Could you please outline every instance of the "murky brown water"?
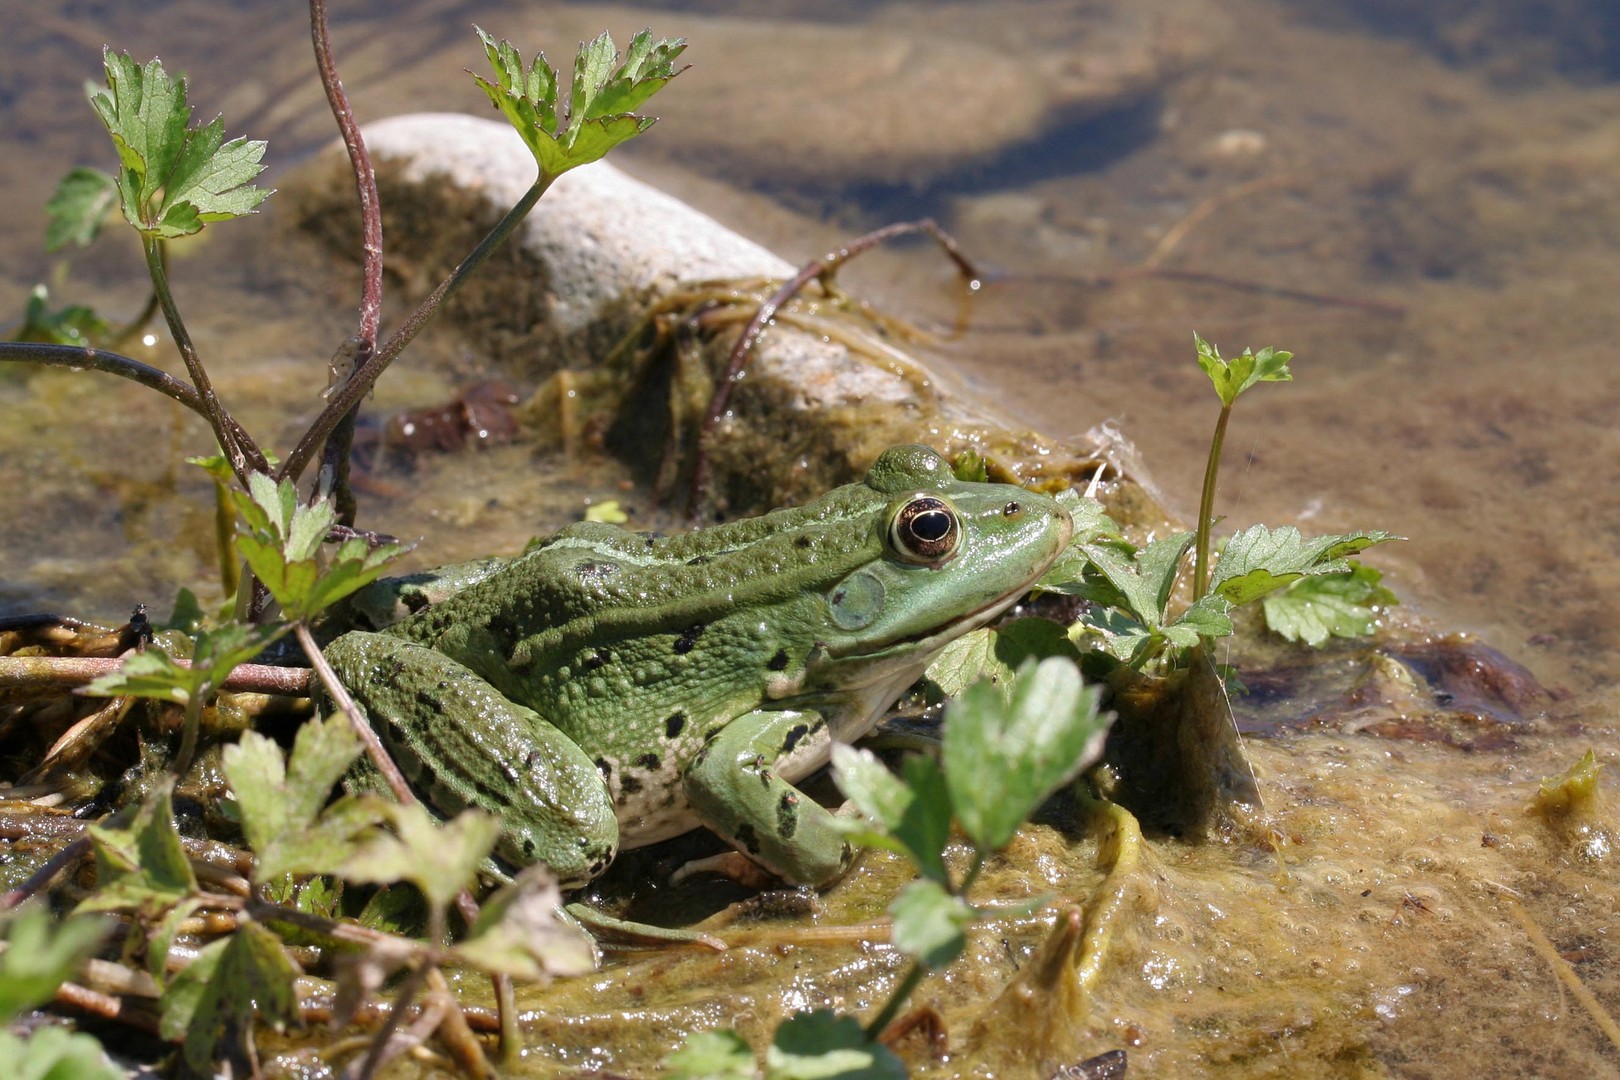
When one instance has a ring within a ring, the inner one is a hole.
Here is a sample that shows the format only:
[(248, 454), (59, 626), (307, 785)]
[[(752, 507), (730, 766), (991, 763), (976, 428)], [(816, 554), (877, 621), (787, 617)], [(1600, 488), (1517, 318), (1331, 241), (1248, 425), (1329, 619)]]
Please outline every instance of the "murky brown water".
[[(1422, 749), (1429, 770), (1470, 779), (1435, 789), (1458, 810), (1435, 834), (1438, 848), (1461, 845), (1592, 744), (1613, 763), (1620, 648), (1620, 371), (1610, 353), (1620, 272), (1620, 86), (1583, 69), (1572, 78), (1523, 60), (1450, 67), (1418, 45), (1266, 0), (1131, 4), (835, 5), (815, 24), (726, 4), (693, 4), (703, 15), (623, 8), (407, 3), (386, 23), (336, 5), (338, 51), (362, 118), (426, 107), (483, 110), (461, 68), (482, 63), (466, 23), (547, 46), (554, 62), (594, 27), (689, 35), (693, 68), (667, 91), (666, 119), (624, 161), (795, 260), (886, 219), (932, 214), (1002, 276), (977, 303), (972, 332), (945, 348), (989, 397), (1057, 435), (1113, 418), (1136, 442), (1171, 507), (1193, 509), (1214, 402), (1191, 360), (1194, 329), (1231, 351), (1270, 344), (1294, 350), (1296, 381), (1246, 397), (1231, 430), (1221, 509), (1232, 524), (1297, 522), (1309, 531), (1383, 527), (1412, 538), (1371, 556), (1406, 602), (1442, 628), (1472, 630), (1569, 695), (1553, 702), (1545, 734), (1499, 762)], [(307, 28), (296, 5), (173, 3), (134, 17), (132, 5), (28, 5), (0, 39), (0, 313), (18, 312), (35, 281), (122, 314), (141, 305), (138, 253), (123, 236), (70, 263), (40, 254), (41, 206), (68, 166), (112, 160), (79, 85), (98, 76), (103, 42), (191, 73), (198, 112), (271, 142), (269, 183), (328, 137), (317, 93), (306, 79)], [(211, 561), (206, 485), (177, 459), (208, 450), (205, 428), (148, 392), (89, 374), (2, 372), (0, 611), (55, 609), (117, 621), (133, 601), (164, 608), (175, 584), (207, 574)], [(282, 449), (314, 410), (325, 359), (349, 328), (355, 287), (343, 274), (311, 273), (312, 248), (287, 234), (271, 199), (264, 221), (219, 228), (175, 259), (180, 300), (230, 402)], [(424, 559), (513, 547), (568, 511), (506, 483), (493, 504), (463, 469), (498, 483), (533, 467), (515, 448), (422, 468), (404, 499), (368, 502), (376, 527), (427, 536)], [(1589, 1075), (1617, 1062), (1532, 957), (1519, 966), (1474, 955), (1452, 963), (1478, 964), (1527, 989), (1487, 1023), (1470, 1021), (1464, 1058), (1482, 1062), (1495, 1031), (1577, 1047), (1545, 1071), (1515, 1058), (1490, 1062), (1494, 1074)], [(926, 323), (947, 321), (946, 267), (922, 247), (877, 256), (844, 279)], [(1448, 1058), (1434, 956), (1407, 1043), (1391, 1037), (1351, 1071), (1451, 1076), (1469, 1064)], [(1537, 911), (1556, 943), (1596, 942), (1595, 989), (1617, 1011), (1615, 910), (1549, 902)], [(386, 381), (377, 407), (434, 400), (479, 360), (436, 338)], [(916, 141), (899, 164), (884, 158), (882, 119), (937, 125), (943, 155)], [(794, 165), (781, 132), (836, 142), (835, 166)], [(883, 88), (911, 69), (942, 98), (884, 106)], [(808, 121), (823, 100), (856, 101), (874, 100), (841, 128)], [(1378, 750), (1357, 744), (1341, 776), (1375, 776)], [(771, 44), (814, 60), (779, 77), (762, 51)], [(1116, 62), (1108, 77), (1075, 69), (1089, 42)], [(1121, 96), (1114, 112), (1075, 87), (1083, 78)], [(168, 366), (163, 345), (135, 355)], [(1471, 862), (1458, 880), (1490, 876)]]

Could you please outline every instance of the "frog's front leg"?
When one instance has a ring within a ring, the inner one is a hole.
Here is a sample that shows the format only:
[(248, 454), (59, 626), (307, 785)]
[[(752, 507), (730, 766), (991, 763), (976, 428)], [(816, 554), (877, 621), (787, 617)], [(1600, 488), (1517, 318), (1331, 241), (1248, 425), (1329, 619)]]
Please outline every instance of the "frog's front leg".
[(503, 824), (495, 855), (515, 867), (544, 862), (566, 888), (582, 885), (602, 873), (616, 854), (619, 829), (606, 783), (594, 764), (574, 742), (533, 711), (513, 703), (470, 669), (431, 648), (387, 634), (351, 632), (323, 650), (346, 687), (371, 718), (375, 730), (420, 797), (445, 817), (471, 806), (493, 813)]
[(736, 718), (714, 735), (687, 768), (683, 780), (689, 803), (704, 824), (763, 867), (791, 883), (821, 887), (832, 883), (851, 866), (855, 851), (834, 825), (834, 814), (781, 778), (777, 771), (790, 761), (825, 758), (831, 737), (823, 718), (815, 712), (799, 710), (757, 710)]

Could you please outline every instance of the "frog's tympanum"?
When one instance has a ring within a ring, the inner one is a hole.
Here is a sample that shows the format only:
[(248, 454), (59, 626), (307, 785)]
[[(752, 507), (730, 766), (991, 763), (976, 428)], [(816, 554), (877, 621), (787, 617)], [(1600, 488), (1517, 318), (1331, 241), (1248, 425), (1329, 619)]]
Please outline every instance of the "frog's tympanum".
[(445, 815), (476, 805), (505, 822), (496, 856), (515, 867), (544, 861), (565, 885), (581, 885), (602, 872), (617, 853), (705, 826), (777, 876), (799, 884), (828, 884), (850, 866), (852, 851), (827, 810), (792, 785), (826, 762), (833, 741), (859, 739), (949, 641), (995, 617), (1028, 589), (1068, 543), (1072, 527), (1067, 511), (1047, 497), (1009, 485), (961, 482), (933, 450), (909, 445), (885, 451), (864, 479), (804, 505), (677, 536), (641, 534), (590, 521), (569, 527), (501, 569), (380, 633), (351, 631), (328, 647), (329, 657), (424, 800)]

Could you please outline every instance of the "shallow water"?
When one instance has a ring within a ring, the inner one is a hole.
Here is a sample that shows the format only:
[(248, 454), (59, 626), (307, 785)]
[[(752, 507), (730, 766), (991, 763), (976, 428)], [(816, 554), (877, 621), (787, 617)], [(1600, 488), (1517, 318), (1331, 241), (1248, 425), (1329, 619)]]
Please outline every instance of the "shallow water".
[[(1296, 352), (1294, 384), (1258, 388), (1233, 419), (1220, 510), (1231, 524), (1296, 522), (1309, 531), (1385, 528), (1411, 538), (1370, 556), (1405, 603), (1439, 628), (1475, 632), (1557, 690), (1542, 733), (1499, 762), (1424, 760), (1475, 780), (1448, 792), (1464, 819), (1527, 801), (1537, 776), (1563, 769), (1590, 743), (1611, 763), (1620, 650), (1620, 369), (1610, 355), (1620, 257), (1620, 86), (1591, 62), (1564, 73), (1538, 60), (1556, 47), (1459, 49), (1462, 15), (1435, 41), (1381, 35), (1307, 4), (1154, 0), (1110, 10), (1087, 4), (938, 5), (827, 5), (815, 24), (741, 5), (688, 4), (689, 12), (572, 6), (553, 13), (441, 1), (334, 11), (340, 62), (363, 119), (424, 107), (484, 109), (460, 67), (481, 65), (469, 21), (562, 56), (591, 27), (688, 34), (694, 68), (669, 88), (665, 120), (620, 160), (796, 260), (892, 219), (932, 214), (997, 275), (975, 303), (969, 332), (941, 347), (990, 400), (1054, 435), (1113, 419), (1136, 443), (1170, 507), (1194, 509), (1214, 402), (1191, 358), (1194, 329), (1231, 351), (1270, 344)], [(105, 137), (82, 98), (81, 81), (98, 78), (103, 41), (190, 73), (201, 115), (225, 111), (229, 130), (271, 139), (269, 184), (329, 136), (317, 93), (306, 79), (307, 26), (284, 5), (172, 3), (136, 18), (127, 5), (28, 6), (0, 42), (1, 313), (18, 312), (35, 281), (125, 315), (143, 302), (135, 245), (119, 235), (68, 261), (40, 254), (41, 207), (56, 177), (77, 162), (111, 167)], [(138, 600), (163, 610), (175, 584), (209, 572), (207, 485), (176, 460), (208, 449), (205, 427), (149, 393), (98, 375), (3, 372), (2, 612), (53, 609), (116, 621)], [(354, 275), (311, 270), (319, 254), (289, 231), (272, 198), (261, 221), (217, 228), (176, 258), (176, 288), (226, 397), (281, 449), (315, 409), (326, 359), (350, 328)], [(366, 498), (375, 527), (425, 537), (426, 562), (507, 548), (575, 513), (587, 487), (556, 500), (509, 483), (492, 500), (461, 469), (498, 482), (534, 468), (526, 451), (511, 448), (423, 466), (400, 499)], [(895, 312), (941, 328), (954, 317), (946, 265), (923, 246), (877, 255), (844, 278)], [(841, 130), (806, 120), (817, 100), (883, 92), (872, 70), (896, 57), (936, 76), (944, 98), (852, 115)], [(377, 409), (435, 401), (481, 363), (446, 337), (428, 341), (381, 388)], [(1102, 42), (1121, 68), (1118, 109), (1018, 83), (1020, 68), (1041, 65), (1059, 82), (1086, 42)], [(1539, 912), (1556, 942), (1585, 934), (1609, 952), (1596, 985), (1616, 1011), (1612, 914), (1560, 914), (1555, 904)], [(887, 161), (880, 119), (897, 114), (935, 125), (954, 153)], [(783, 131), (837, 141), (836, 167), (796, 165), (777, 142)], [(763, 47), (812, 52), (822, 84), (776, 76)], [(1497, 1020), (1559, 1039), (1563, 1028), (1523, 1001)], [(1400, 1074), (1426, 1072), (1404, 1049), (1385, 1048), (1381, 1062)], [(168, 366), (162, 343), (136, 356)]]

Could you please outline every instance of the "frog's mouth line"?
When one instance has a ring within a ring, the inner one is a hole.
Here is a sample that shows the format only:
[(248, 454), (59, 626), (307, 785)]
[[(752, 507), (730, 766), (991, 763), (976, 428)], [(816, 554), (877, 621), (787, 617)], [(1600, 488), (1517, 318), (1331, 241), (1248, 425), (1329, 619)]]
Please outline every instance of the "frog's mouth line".
[(868, 651), (833, 652), (823, 645), (817, 646), (828, 660), (877, 660), (899, 650), (914, 652), (924, 658), (924, 666), (932, 657), (932, 653), (959, 637), (990, 622), (1027, 594), (1059, 555), (1054, 555), (1052, 559), (1042, 566), (1016, 589), (953, 621), (933, 630), (894, 639)]

